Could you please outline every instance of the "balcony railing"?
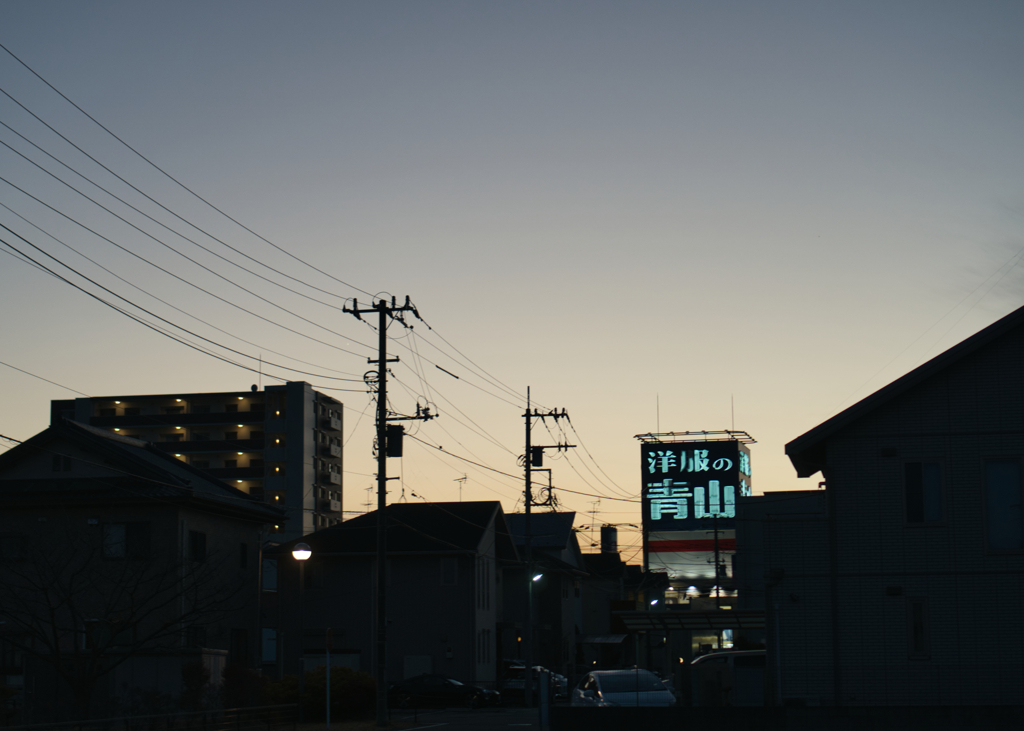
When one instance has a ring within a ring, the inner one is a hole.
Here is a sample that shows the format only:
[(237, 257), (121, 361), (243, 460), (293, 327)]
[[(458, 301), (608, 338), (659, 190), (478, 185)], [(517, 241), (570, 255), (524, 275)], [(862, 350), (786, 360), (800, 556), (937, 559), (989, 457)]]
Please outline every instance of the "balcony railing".
[(267, 417), (267, 412), (239, 411), (235, 412), (164, 414), (140, 414), (116, 416), (95, 416), (90, 419), (90, 424), (97, 427), (108, 428), (118, 427), (122, 428), (140, 426), (188, 426), (222, 424), (250, 424), (263, 423)]
[(320, 450), (320, 454), (325, 457), (338, 458), (339, 460), (342, 456), (342, 448), (340, 445), (332, 444), (322, 444)]
[(245, 452), (256, 451), (262, 451), (264, 447), (264, 438), (257, 439), (215, 440), (192, 440), (172, 442), (159, 442), (153, 443), (157, 448), (166, 452), (179, 453), (217, 452), (226, 453), (241, 451)]

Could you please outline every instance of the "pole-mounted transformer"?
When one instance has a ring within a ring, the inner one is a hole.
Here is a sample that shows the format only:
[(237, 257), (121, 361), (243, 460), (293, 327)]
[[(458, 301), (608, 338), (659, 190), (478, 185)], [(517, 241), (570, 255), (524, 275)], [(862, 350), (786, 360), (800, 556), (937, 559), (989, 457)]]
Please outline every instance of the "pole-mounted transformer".
[(403, 456), (403, 446), (404, 426), (396, 424), (388, 424), (386, 428), (386, 456), (399, 458)]

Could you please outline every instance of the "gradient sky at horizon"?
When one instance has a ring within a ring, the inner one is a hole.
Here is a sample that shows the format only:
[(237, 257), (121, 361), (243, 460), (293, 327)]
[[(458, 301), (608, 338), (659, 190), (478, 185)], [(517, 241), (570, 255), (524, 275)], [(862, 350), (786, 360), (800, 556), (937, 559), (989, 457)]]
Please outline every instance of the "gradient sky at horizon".
[[(754, 491), (813, 488), (817, 480), (796, 480), (783, 444), (1024, 303), (1019, 259), (1024, 241), (1024, 5), (1016, 2), (364, 2), (10, 2), (0, 5), (0, 43), (150, 160), (261, 236), (361, 290), (411, 296), (430, 327), (414, 330), (418, 352), (462, 377), (454, 380), (397, 343), (393, 405), (408, 414), (419, 396), (435, 404), (443, 417), (418, 427), (419, 437), (514, 475), (523, 440), (521, 408), (487, 394), (496, 390), (438, 351), (449, 343), (520, 395), (530, 386), (539, 405), (567, 409), (586, 449), (550, 462), (558, 485), (606, 499), (561, 492), (562, 505), (605, 522), (639, 524), (638, 505), (608, 499), (639, 491), (639, 432), (738, 428), (753, 435)], [(122, 245), (238, 304), (331, 344), (326, 346), (280, 330), (165, 276), (0, 182), (0, 222), (123, 295), (211, 338), (279, 363), (271, 349), (313, 364), (308, 371), (360, 378), (374, 334), (352, 317), (285, 292), (200, 252), (204, 265), (313, 321), (297, 320), (174, 255), (159, 243), (115, 220), (0, 146), (0, 176)], [(4, 253), (0, 258), (0, 361), (91, 395), (247, 389), (258, 377), (172, 343)], [(189, 221), (272, 267), (342, 297), (365, 296), (311, 270), (226, 220), (134, 156), (0, 50), (0, 87), (126, 179)], [(391, 499), (455, 500), (465, 472), (464, 499), (498, 499), (515, 510), (519, 483), (414, 445), (388, 467), (403, 477)], [(47, 425), (49, 400), (76, 395), (0, 365), (0, 433), (24, 440)], [(142, 199), (42, 127), (6, 96), (0, 96), (0, 120), (158, 219), (210, 247), (219, 246)], [(346, 403), (346, 510), (360, 510), (372, 479), (369, 398), (351, 382), (337, 396)], [(2, 127), (0, 139), (72, 182), (75, 177)], [(132, 289), (38, 232), (36, 224), (141, 288)], [(183, 252), (192, 246), (128, 210), (123, 216)], [(256, 345), (241, 344), (150, 298), (151, 293)]]

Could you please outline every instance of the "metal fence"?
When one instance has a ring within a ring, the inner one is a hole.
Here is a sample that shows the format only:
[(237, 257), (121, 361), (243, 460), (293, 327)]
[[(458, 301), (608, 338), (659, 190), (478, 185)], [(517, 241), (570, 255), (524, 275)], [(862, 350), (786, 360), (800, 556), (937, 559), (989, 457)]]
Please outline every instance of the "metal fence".
[(167, 730), (184, 731), (284, 731), (288, 729), (295, 731), (298, 717), (297, 704), (286, 705), (227, 709), (222, 710), (149, 715), (8, 727), (7, 731), (163, 731)]

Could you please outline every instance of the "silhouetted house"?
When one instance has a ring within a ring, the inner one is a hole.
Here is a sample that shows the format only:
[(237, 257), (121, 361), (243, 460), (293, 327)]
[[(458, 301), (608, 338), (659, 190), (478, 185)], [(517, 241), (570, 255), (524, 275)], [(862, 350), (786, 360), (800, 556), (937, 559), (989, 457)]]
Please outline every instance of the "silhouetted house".
[[(504, 569), (519, 562), (499, 501), (446, 503), (400, 503), (387, 506), (387, 582), (386, 586), (387, 640), (386, 676), (389, 682), (424, 673), (440, 673), (471, 683), (494, 687), (499, 657), (497, 629), (501, 614)], [(266, 554), (277, 561), (276, 591), (265, 592), (267, 607), (274, 607), (266, 623), (264, 660), (266, 673), (298, 674), (303, 655), (307, 670), (326, 664), (327, 629), (333, 636), (332, 664), (373, 672), (375, 648), (377, 510), (304, 537), (313, 555), (300, 565), (290, 554), (297, 540), (279, 546)], [(300, 591), (299, 571), (305, 578)]]
[(781, 676), (780, 697), (827, 705), (959, 705), (1020, 704), (1024, 687), (1024, 510), (1022, 503), (1022, 461), (1024, 457), (1024, 308), (1017, 310), (789, 443), (785, 448), (800, 477), (824, 476), (824, 510), (807, 512), (798, 535), (770, 530), (764, 533), (764, 573), (769, 592), (768, 640)]
[[(506, 570), (507, 583), (504, 599), (504, 628), (502, 634), (502, 644), (506, 659), (525, 660), (519, 639), (526, 626), (527, 596), (528, 581), (533, 585), (533, 663), (568, 676), (572, 675), (576, 657), (576, 639), (582, 623), (581, 596), (581, 581), (587, 574), (574, 526), (575, 512), (545, 512), (530, 514), (530, 534), (532, 538), (532, 566), (529, 573), (523, 565)], [(525, 562), (526, 533), (526, 514), (512, 514), (506, 517), (520, 555)], [(542, 574), (539, 580), (531, 581), (536, 574)]]
[(589, 576), (582, 582), (581, 603), (581, 633), (577, 638), (576, 675), (581, 674), (593, 669), (611, 669), (629, 666), (634, 663), (636, 646), (627, 628), (614, 612), (642, 609), (644, 573), (640, 565), (629, 565), (623, 562), (613, 540), (606, 542), (606, 532), (603, 528), (601, 553), (583, 554), (583, 560)]
[(261, 390), (233, 392), (181, 393), (91, 397), (51, 401), (51, 424), (66, 418), (146, 441), (263, 502), (286, 509), (286, 522), (279, 524), (280, 540), (287, 540), (341, 522), (343, 505), (342, 403), (301, 381), (268, 386)]
[(0, 643), (5, 681), (19, 692), (20, 720), (39, 722), (87, 713), (112, 716), (146, 696), (177, 699), (182, 693), (182, 665), (203, 662), (216, 684), (226, 664), (257, 666), (259, 554), (269, 526), (282, 521), (282, 511), (264, 504), (145, 442), (68, 421), (61, 421), (0, 456)]

